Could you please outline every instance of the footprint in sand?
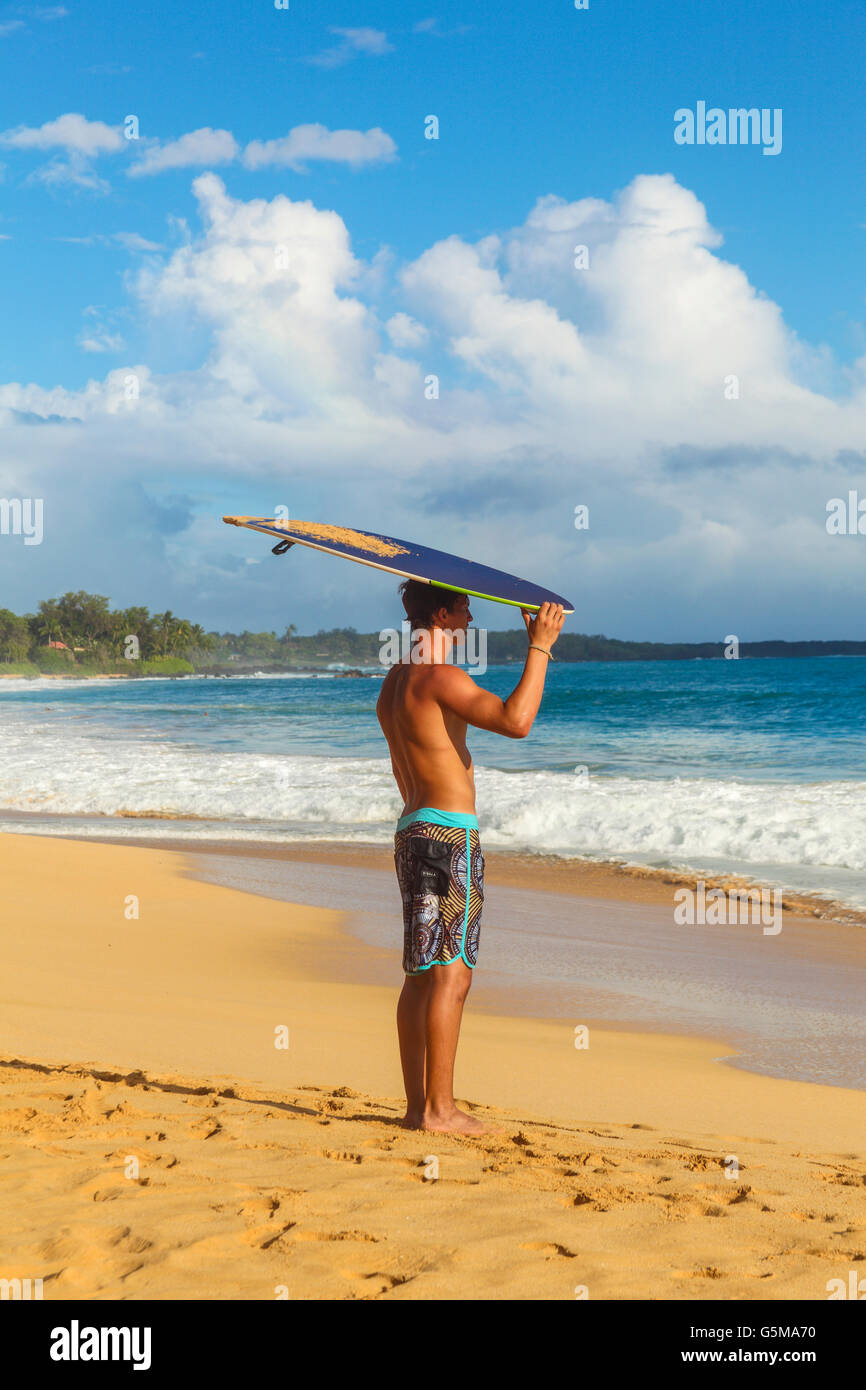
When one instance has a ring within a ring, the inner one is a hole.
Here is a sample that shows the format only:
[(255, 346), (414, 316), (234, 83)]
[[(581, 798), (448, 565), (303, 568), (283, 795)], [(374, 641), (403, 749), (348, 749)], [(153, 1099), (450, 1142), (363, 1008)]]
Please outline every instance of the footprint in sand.
[(345, 1279), (357, 1282), (363, 1286), (363, 1292), (359, 1291), (364, 1298), (375, 1298), (393, 1289), (409, 1282), (412, 1276), (394, 1275), (379, 1271), (366, 1272), (359, 1272), (348, 1270), (340, 1270), (340, 1275)]
[(380, 1243), (380, 1238), (364, 1231), (356, 1230), (320, 1231), (295, 1230), (292, 1237), (293, 1242), (306, 1243), (312, 1242), (319, 1243), (347, 1242), (372, 1243)]
[(526, 1250), (543, 1253), (550, 1257), (557, 1256), (570, 1259), (577, 1257), (577, 1253), (558, 1243), (548, 1242), (531, 1242), (521, 1244), (520, 1248)]
[(270, 1218), (280, 1208), (280, 1200), (272, 1195), (249, 1198), (238, 1209), (237, 1214), (249, 1219), (260, 1220), (264, 1218)]
[(192, 1137), (204, 1140), (211, 1138), (222, 1131), (222, 1124), (214, 1117), (202, 1117), (202, 1118), (190, 1124), (187, 1131)]

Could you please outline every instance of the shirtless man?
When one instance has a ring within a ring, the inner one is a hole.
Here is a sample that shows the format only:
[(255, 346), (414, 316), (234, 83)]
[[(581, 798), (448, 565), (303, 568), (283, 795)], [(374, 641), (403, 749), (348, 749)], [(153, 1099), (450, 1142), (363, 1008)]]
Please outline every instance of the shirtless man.
[(484, 1133), (484, 1125), (455, 1106), (452, 1074), (463, 1009), (476, 962), (483, 897), (484, 862), (479, 843), (472, 760), (466, 744), (467, 724), (515, 739), (528, 736), (541, 702), (550, 653), (564, 622), (562, 606), (545, 603), (535, 617), (523, 612), (530, 644), (521, 680), (505, 701), (480, 687), (466, 671), (448, 661), (472, 619), (468, 596), (412, 580), (401, 585), (404, 606), (413, 630), (413, 661), (394, 665), (385, 678), (376, 712), (390, 750), (393, 772), (405, 804), (395, 838), (395, 864), (403, 902), (405, 979), (397, 1010), (398, 1033), (407, 1105), (404, 1127), (470, 1134)]

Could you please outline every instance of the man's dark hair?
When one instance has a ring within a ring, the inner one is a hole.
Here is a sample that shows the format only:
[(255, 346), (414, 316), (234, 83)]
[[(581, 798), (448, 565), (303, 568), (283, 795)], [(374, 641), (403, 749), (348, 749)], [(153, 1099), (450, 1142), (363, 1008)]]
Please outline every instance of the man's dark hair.
[(413, 630), (417, 628), (429, 628), (433, 615), (443, 608), (450, 612), (454, 610), (458, 599), (462, 596), (459, 592), (412, 579), (403, 582), (399, 587), (406, 613)]

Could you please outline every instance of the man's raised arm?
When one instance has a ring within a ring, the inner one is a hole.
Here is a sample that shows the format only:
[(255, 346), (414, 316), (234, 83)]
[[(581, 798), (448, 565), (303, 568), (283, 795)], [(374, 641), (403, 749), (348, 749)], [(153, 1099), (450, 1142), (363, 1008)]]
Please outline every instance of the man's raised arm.
[(523, 673), (514, 691), (505, 701), (479, 686), (466, 671), (451, 665), (439, 667), (437, 697), (442, 705), (473, 726), (512, 738), (522, 738), (528, 735), (540, 706), (551, 648), (559, 636), (564, 620), (562, 606), (544, 603), (534, 619), (524, 610), (523, 616), (530, 642)]

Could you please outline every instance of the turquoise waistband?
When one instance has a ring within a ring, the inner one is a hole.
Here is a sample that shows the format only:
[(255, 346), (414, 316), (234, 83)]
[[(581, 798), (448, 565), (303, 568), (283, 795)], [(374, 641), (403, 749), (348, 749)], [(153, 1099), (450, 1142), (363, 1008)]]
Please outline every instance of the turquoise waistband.
[(471, 829), (478, 829), (478, 818), (473, 814), (453, 812), (444, 812), (434, 808), (424, 807), (401, 817), (397, 823), (397, 831), (402, 830), (414, 823), (421, 821), (443, 826)]

